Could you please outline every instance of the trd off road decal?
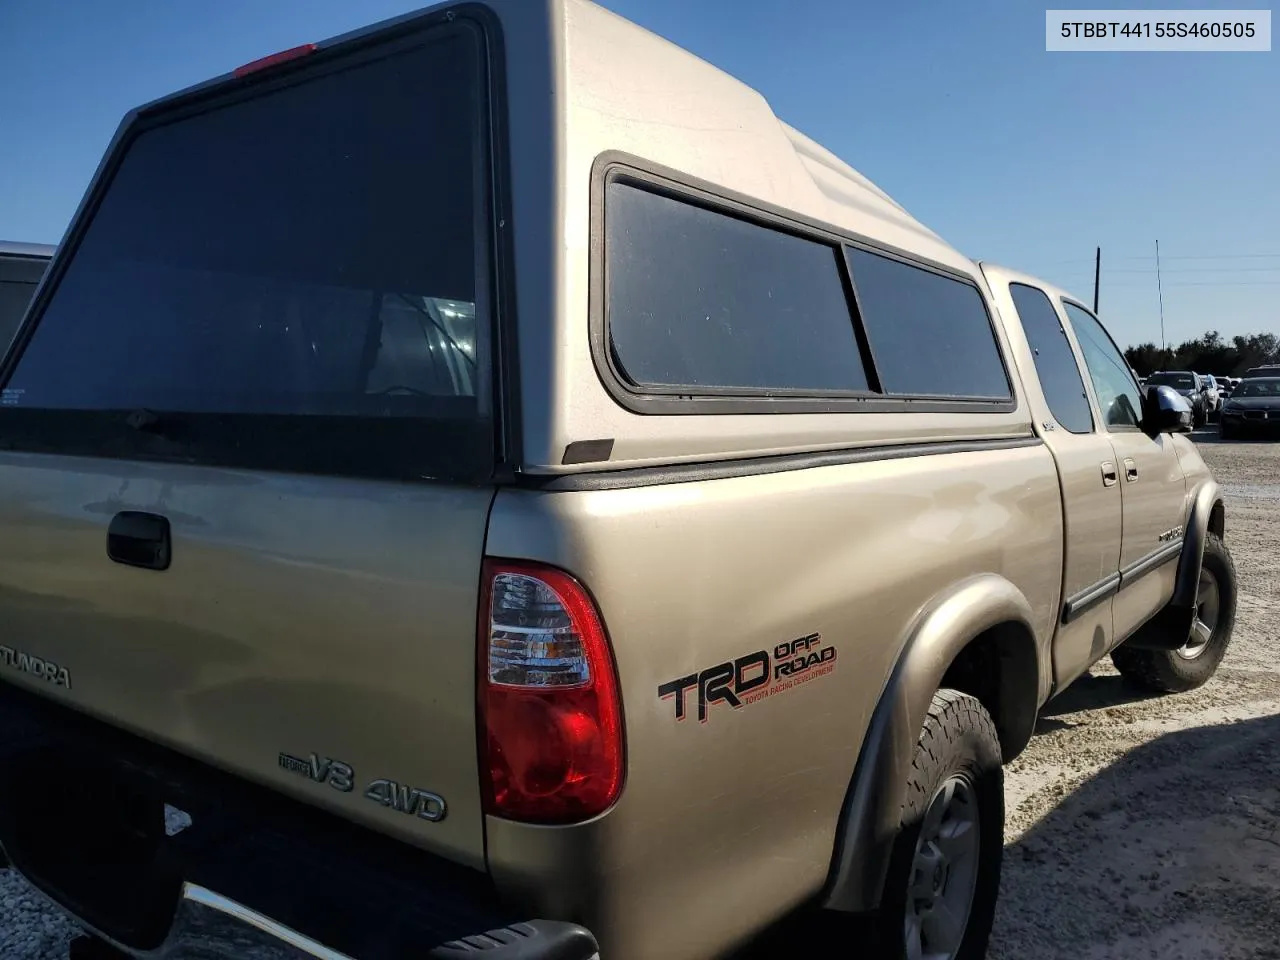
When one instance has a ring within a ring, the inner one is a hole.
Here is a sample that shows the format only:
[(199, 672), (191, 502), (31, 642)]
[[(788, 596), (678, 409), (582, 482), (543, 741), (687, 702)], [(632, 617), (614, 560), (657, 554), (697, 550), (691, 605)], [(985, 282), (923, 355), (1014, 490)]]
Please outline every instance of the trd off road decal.
[(777, 645), (772, 652), (758, 651), (662, 684), (657, 689), (661, 700), (674, 699), (675, 720), (682, 721), (686, 718), (686, 695), (696, 691), (698, 721), (707, 723), (711, 704), (725, 702), (735, 709), (790, 690), (796, 686), (829, 674), (834, 670), (837, 653), (835, 646), (824, 646), (820, 633), (812, 634)]

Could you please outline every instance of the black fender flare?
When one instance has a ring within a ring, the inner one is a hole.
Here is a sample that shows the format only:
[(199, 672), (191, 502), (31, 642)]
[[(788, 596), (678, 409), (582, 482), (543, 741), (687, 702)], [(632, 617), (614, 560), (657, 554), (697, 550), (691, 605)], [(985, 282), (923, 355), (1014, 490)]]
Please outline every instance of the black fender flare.
[(1195, 605), (1205, 543), (1209, 531), (1216, 528), (1217, 533), (1222, 534), (1223, 513), (1221, 489), (1215, 480), (1206, 477), (1190, 496), (1191, 504), (1185, 526), (1183, 545), (1176, 576), (1174, 592), (1169, 606), (1180, 608), (1189, 608)]
[[(908, 630), (900, 654), (874, 710), (845, 799), (828, 883), (821, 899), (826, 907), (852, 913), (878, 908), (903, 805), (909, 772), (926, 712), (951, 663), (972, 640), (991, 629), (1009, 624), (1021, 625), (1031, 647), (1036, 648), (1033, 610), (1023, 593), (1007, 579), (994, 574), (982, 574), (957, 583), (925, 607)], [(1032, 651), (1039, 669), (1043, 669), (1037, 648)]]

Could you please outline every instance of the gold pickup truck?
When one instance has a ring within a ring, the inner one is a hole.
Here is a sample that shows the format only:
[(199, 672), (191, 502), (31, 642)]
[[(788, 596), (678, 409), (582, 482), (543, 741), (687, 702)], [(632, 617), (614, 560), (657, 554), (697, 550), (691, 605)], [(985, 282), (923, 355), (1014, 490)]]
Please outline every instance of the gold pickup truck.
[(583, 0), (496, 0), (443, 6), (260, 60), (129, 113), (109, 148), (0, 371), (0, 845), (10, 863), (86, 928), (76, 956), (688, 960), (726, 955), (789, 914), (872, 932), (885, 957), (972, 959), (984, 954), (1000, 878), (1003, 764), (1023, 750), (1045, 702), (1106, 654), (1134, 681), (1164, 692), (1189, 689), (1212, 675), (1230, 639), (1236, 591), (1218, 488), (1189, 439), (1190, 409), (1170, 389), (1141, 390), (1097, 317), (1061, 289), (962, 255), (845, 163), (777, 118), (761, 95), (684, 51)]

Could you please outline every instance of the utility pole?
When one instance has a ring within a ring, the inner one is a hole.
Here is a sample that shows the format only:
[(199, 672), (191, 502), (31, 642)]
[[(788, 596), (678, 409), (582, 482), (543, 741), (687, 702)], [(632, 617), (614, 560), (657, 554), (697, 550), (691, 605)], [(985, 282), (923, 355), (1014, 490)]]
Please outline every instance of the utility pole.
[(1159, 304), (1159, 314), (1161, 330), (1162, 350), (1166, 355), (1166, 364), (1168, 363), (1167, 350), (1167, 344), (1163, 313), (1163, 308), (1162, 285), (1160, 267), (1159, 245), (1158, 238), (1155, 242), (1157, 277)]
[(1100, 246), (1096, 248), (1095, 269), (1095, 278), (1093, 302), (1093, 311), (1096, 316), (1098, 312), (1100, 272)]

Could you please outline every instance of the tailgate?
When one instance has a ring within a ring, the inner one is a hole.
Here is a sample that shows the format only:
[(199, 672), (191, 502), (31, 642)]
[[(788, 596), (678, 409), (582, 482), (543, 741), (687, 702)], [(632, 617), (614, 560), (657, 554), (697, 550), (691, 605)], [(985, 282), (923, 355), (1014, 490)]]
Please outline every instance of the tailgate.
[(56, 259), (0, 381), (0, 676), (207, 761), (478, 867), (483, 863), (475, 694), (477, 594), (496, 459), (488, 311), (491, 243), (483, 35), (463, 18), (370, 42), (330, 49), (181, 95), (127, 120)]
[[(0, 626), (0, 672), (9, 680), (228, 769), (432, 848), (478, 862), (481, 846), (474, 694), (476, 598), (485, 525), (492, 494), (488, 490), (277, 476), (188, 467), (11, 455), (0, 456)], [(170, 567), (162, 572), (124, 565), (108, 558), (108, 526), (122, 511), (141, 511), (168, 518), (172, 547)], [(447, 814), (438, 822), (381, 804), (387, 790), (365, 792), (380, 779), (443, 797)]]

